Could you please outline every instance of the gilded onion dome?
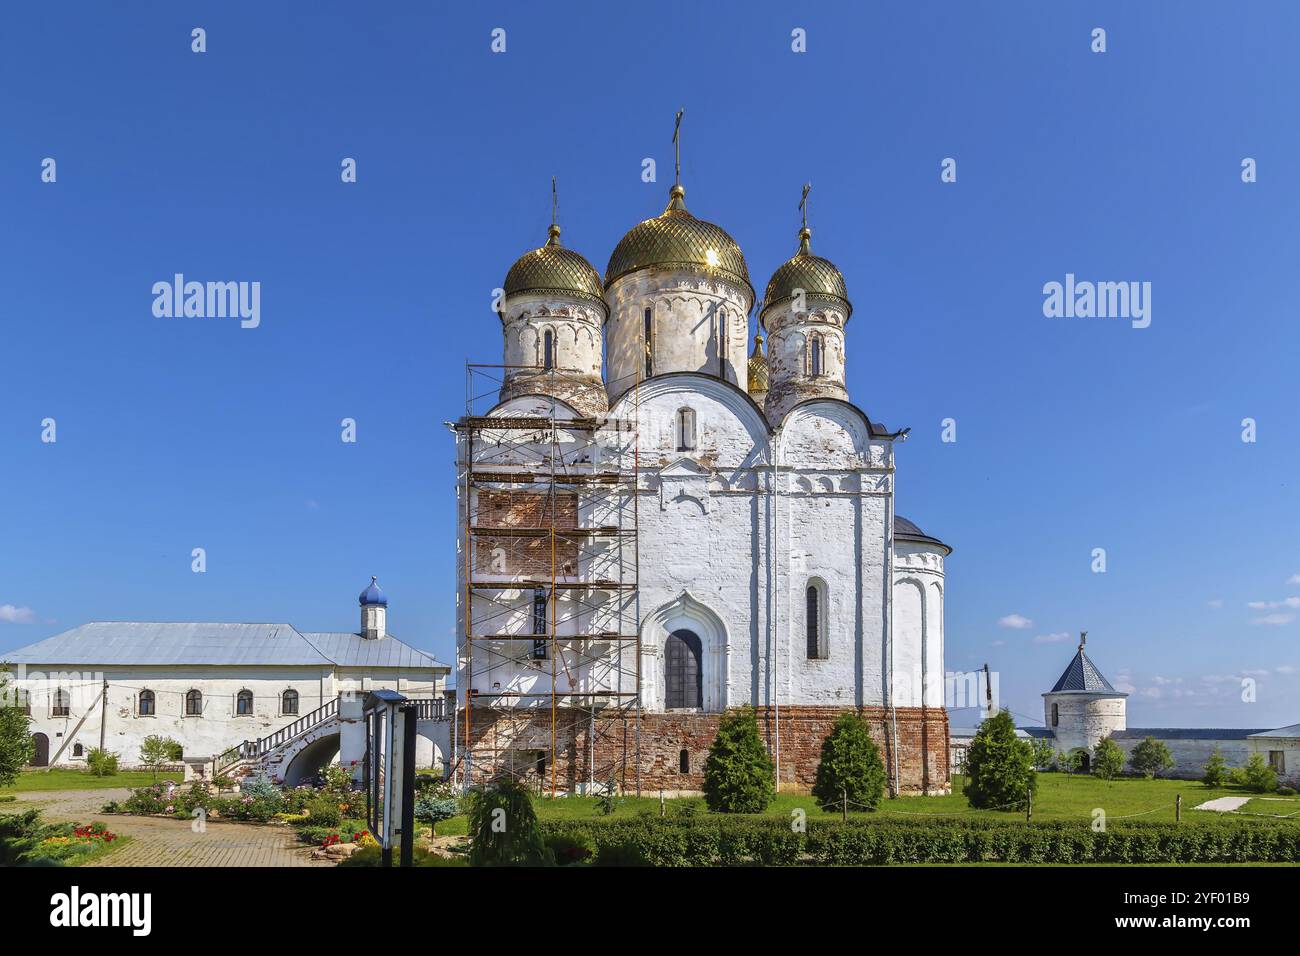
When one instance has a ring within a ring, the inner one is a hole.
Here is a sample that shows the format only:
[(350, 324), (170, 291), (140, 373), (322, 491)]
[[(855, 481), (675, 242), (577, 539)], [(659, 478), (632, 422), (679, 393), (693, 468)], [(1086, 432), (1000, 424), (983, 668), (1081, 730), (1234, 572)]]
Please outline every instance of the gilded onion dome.
[(600, 275), (582, 254), (563, 247), (560, 243), (560, 227), (553, 223), (549, 229), (549, 237), (546, 244), (521, 256), (509, 269), (503, 286), (506, 297), (524, 293), (551, 293), (563, 296), (574, 296), (593, 300), (605, 307)]
[(757, 334), (754, 340), (754, 348), (748, 361), (747, 370), (747, 392), (752, 395), (758, 393), (764, 393), (768, 391), (769, 375), (767, 360), (763, 352), (763, 341), (762, 334)]
[(744, 286), (752, 292), (748, 271), (741, 249), (732, 237), (717, 225), (695, 218), (684, 206), (684, 187), (675, 183), (670, 192), (670, 201), (663, 214), (656, 218), (645, 220), (630, 230), (617, 245), (610, 258), (605, 275), (605, 288), (621, 277), (648, 268), (681, 269), (719, 276)]
[(797, 253), (774, 271), (764, 296), (765, 309), (794, 298), (796, 291), (802, 289), (806, 296), (822, 296), (838, 300), (844, 305), (846, 322), (852, 310), (843, 276), (837, 267), (827, 259), (812, 254), (810, 250), (811, 230), (805, 225), (799, 233), (800, 245)]

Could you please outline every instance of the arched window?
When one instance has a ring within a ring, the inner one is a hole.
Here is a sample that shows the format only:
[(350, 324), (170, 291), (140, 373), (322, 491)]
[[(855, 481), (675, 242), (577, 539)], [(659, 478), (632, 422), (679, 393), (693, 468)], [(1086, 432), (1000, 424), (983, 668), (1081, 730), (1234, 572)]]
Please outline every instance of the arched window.
[(555, 335), (553, 330), (548, 329), (544, 332), (543, 339), (543, 367), (548, 370), (555, 368), (556, 361), (555, 350)]
[(238, 692), (236, 699), (236, 715), (243, 716), (251, 716), (253, 713), (253, 705), (254, 701), (252, 692), (246, 689)]
[(701, 658), (702, 648), (699, 636), (688, 630), (677, 630), (669, 635), (665, 644), (665, 707), (670, 708), (702, 708), (702, 679)]
[(297, 715), (299, 712), (299, 695), (297, 691), (292, 689), (286, 689), (281, 696), (281, 713), (287, 715)]
[(809, 374), (814, 377), (823, 375), (824, 360), (822, 335), (815, 333), (811, 337), (810, 341), (809, 362)]
[(75, 757), (80, 757), (84, 756), (84, 747), (80, 742), (73, 745), (72, 756)]
[(643, 323), (643, 344), (645, 356), (644, 363), (644, 376), (648, 378), (653, 374), (653, 310), (650, 306), (644, 310)]
[(156, 712), (155, 707), (155, 695), (153, 691), (145, 689), (141, 691), (138, 697), (137, 713), (141, 716), (154, 716)]
[(1052, 726), (1055, 727), (1059, 725), (1059, 704), (1055, 703), (1052, 704), (1051, 719)]
[(695, 412), (689, 408), (682, 408), (678, 410), (676, 419), (677, 451), (693, 451), (696, 445), (695, 424)]
[(805, 623), (806, 635), (806, 655), (808, 660), (819, 660), (828, 658), (828, 646), (826, 624), (826, 597), (824, 583), (813, 579), (806, 587)]
[(679, 772), (683, 774), (689, 774), (690, 770), (690, 764), (689, 751), (685, 749), (682, 749), (679, 754)]
[(57, 717), (66, 717), (70, 716), (70, 694), (65, 688), (58, 688), (54, 695), (52, 705), (52, 716)]
[(185, 716), (202, 716), (203, 700), (202, 693), (196, 689), (192, 689), (186, 693), (185, 700)]

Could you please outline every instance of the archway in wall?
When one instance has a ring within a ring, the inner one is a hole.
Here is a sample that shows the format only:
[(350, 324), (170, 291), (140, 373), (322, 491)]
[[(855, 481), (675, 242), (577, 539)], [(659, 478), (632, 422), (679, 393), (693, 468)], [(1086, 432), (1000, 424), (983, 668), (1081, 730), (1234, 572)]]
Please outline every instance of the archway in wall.
[(34, 767), (44, 767), (48, 766), (49, 758), (49, 739), (47, 735), (43, 733), (38, 732), (32, 735), (32, 740), (34, 748), (34, 753), (31, 765)]
[(696, 599), (686, 590), (680, 596), (657, 609), (645, 618), (642, 628), (643, 675), (647, 678), (644, 689), (643, 706), (651, 710), (678, 709), (698, 709), (707, 712), (719, 712), (727, 708), (726, 681), (729, 648), (726, 628), (720, 617), (709, 607)]
[(308, 744), (291, 759), (284, 772), (283, 782), (289, 786), (296, 786), (310, 781), (339, 754), (340, 738), (337, 733), (324, 736)]

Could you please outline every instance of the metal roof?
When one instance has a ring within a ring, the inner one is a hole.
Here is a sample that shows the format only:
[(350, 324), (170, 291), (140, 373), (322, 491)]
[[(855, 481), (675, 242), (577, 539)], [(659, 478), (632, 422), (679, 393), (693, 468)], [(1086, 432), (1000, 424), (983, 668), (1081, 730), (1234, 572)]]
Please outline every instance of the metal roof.
[(894, 537), (898, 539), (919, 541), (938, 544), (951, 551), (950, 546), (938, 539), (924, 532), (918, 525), (906, 518), (895, 513), (894, 517), (893, 528)]
[(1244, 739), (1249, 736), (1259, 734), (1261, 730), (1234, 728), (1129, 728), (1125, 730), (1113, 731), (1110, 736), (1117, 739), (1133, 739), (1151, 737), (1158, 739), (1180, 739), (1195, 740), (1202, 739), (1233, 740)]
[(1272, 730), (1252, 732), (1249, 736), (1268, 738), (1300, 738), (1300, 723), (1299, 723)]
[(325, 657), (338, 666), (349, 667), (440, 668), (447, 667), (430, 655), (406, 644), (391, 635), (375, 640), (367, 640), (357, 633), (339, 632), (302, 632), (302, 636)]
[(368, 642), (358, 634), (304, 634), (287, 624), (158, 622), (90, 622), (14, 651), (0, 653), (0, 662), (33, 665), (111, 666), (116, 665), (286, 665), (328, 667), (332, 665), (417, 668), (444, 667), (433, 658), (389, 636)]
[(1066, 691), (1098, 692), (1120, 694), (1101, 673), (1085, 653), (1081, 644), (1076, 654), (1052, 689), (1051, 693)]

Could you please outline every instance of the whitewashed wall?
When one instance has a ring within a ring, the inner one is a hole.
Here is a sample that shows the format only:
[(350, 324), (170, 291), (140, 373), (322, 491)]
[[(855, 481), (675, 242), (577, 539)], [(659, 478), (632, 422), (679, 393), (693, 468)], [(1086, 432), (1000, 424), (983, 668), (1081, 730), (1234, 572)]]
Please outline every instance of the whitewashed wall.
[[(14, 680), (17, 687), (29, 693), (32, 720), (29, 733), (44, 733), (50, 740), (50, 765), (82, 765), (85, 752), (100, 746), (102, 723), (104, 748), (118, 754), (120, 767), (137, 766), (140, 747), (146, 737), (155, 735), (173, 738), (181, 744), (187, 757), (211, 757), (243, 741), (266, 736), (335, 698), (343, 690), (395, 689), (412, 696), (440, 696), (445, 681), (428, 672), (415, 672), (409, 677), (392, 669), (345, 670), (336, 676), (333, 668), (309, 666), (256, 667), (114, 666), (97, 671), (47, 672), (31, 668), (32, 677)], [(53, 717), (51, 696), (55, 687), (67, 687), (72, 698), (69, 717)], [(184, 715), (184, 695), (193, 688), (203, 692), (202, 716)], [(236, 695), (245, 688), (254, 694), (254, 713), (246, 717), (236, 714)], [(299, 697), (297, 714), (280, 714), (281, 696), (286, 689), (297, 690)], [(155, 716), (140, 715), (138, 702), (142, 688), (155, 692)], [(101, 691), (104, 678), (109, 682), (106, 705)], [(76, 743), (83, 745), (83, 757), (72, 756)]]
[(645, 351), (643, 345), (644, 310), (652, 307), (654, 330), (652, 335), (653, 373), (657, 375), (673, 372), (700, 372), (723, 378), (742, 389), (747, 386), (748, 338), (748, 314), (752, 297), (749, 289), (723, 279), (673, 270), (646, 269), (621, 278), (607, 290), (606, 299), (611, 311), (607, 326), (606, 380), (611, 403), (644, 376)]

